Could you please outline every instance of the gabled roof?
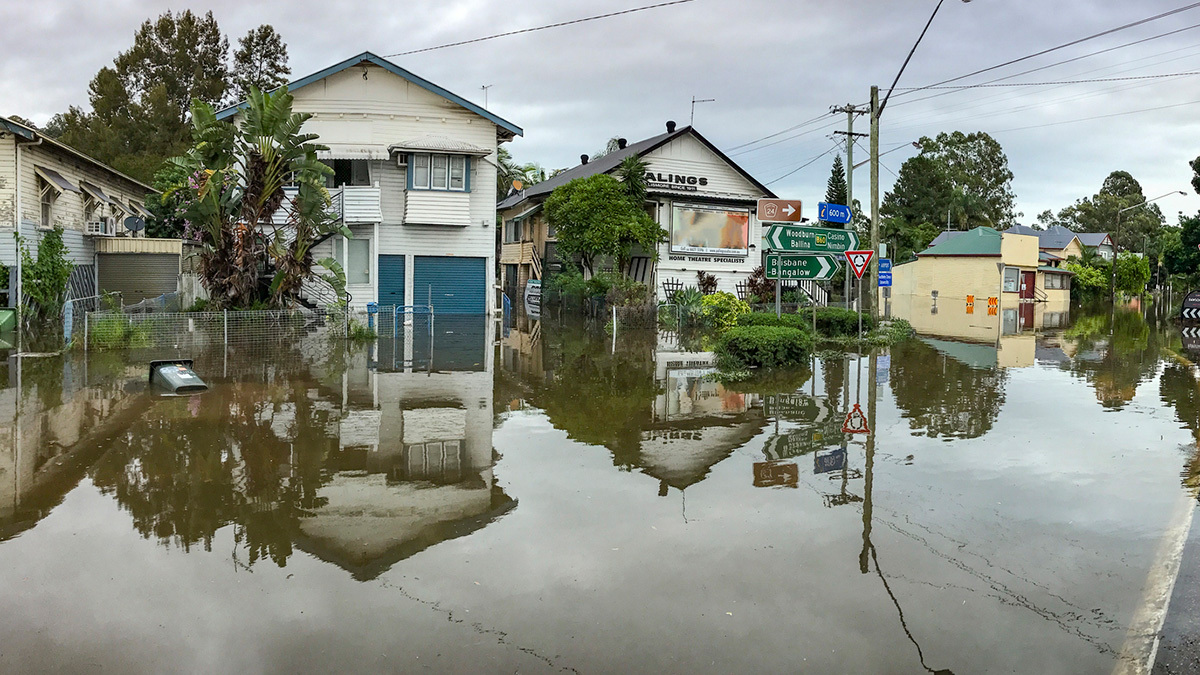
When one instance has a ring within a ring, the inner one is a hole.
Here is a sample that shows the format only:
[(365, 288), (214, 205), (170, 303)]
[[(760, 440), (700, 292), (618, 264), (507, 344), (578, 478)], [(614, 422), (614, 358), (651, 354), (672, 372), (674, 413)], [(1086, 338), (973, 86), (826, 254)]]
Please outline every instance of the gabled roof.
[[(523, 129), (470, 101), (412, 73), (385, 59), (367, 51), (288, 84), (287, 88), (291, 92), (352, 67), (364, 64), (373, 64), (452, 102), (490, 121), (517, 136), (523, 136)], [(233, 115), (247, 104), (241, 101), (217, 112), (217, 119), (224, 119)]]
[(1076, 236), (1082, 245), (1089, 247), (1096, 247), (1102, 245), (1111, 245), (1111, 241), (1107, 233), (1099, 232), (1101, 233), (1077, 233)]
[(158, 193), (154, 188), (123, 173), (79, 151), (74, 148), (46, 135), (38, 130), (0, 116), (0, 133), (5, 132), (11, 133), (28, 141), (33, 141), (41, 139), (43, 143), (54, 146), (71, 154), (85, 161), (151, 192)]
[(774, 193), (738, 165), (691, 126), (687, 126), (630, 144), (587, 163), (578, 165), (506, 198), (497, 205), (499, 210), (510, 208), (525, 200), (548, 196), (554, 189), (575, 179), (611, 172), (616, 169), (625, 158), (636, 155), (643, 156), (679, 137), (689, 133), (707, 147), (727, 164), (769, 197), (775, 197)]
[(957, 236), (965, 233), (965, 231), (957, 230), (948, 230), (940, 233), (930, 242), (929, 247), (936, 246), (949, 240)]
[(920, 256), (999, 256), (1001, 252), (1001, 233), (992, 228), (981, 226), (948, 238), (941, 243), (930, 247), (918, 254)]

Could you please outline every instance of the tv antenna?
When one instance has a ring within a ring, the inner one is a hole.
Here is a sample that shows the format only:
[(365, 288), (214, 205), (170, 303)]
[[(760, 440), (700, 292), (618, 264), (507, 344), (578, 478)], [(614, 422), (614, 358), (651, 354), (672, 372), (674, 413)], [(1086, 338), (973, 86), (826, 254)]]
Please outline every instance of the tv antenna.
[(693, 126), (694, 124), (695, 107), (697, 103), (715, 102), (717, 100), (715, 98), (703, 99), (698, 99), (693, 95), (691, 103), (691, 114), (690, 119), (689, 126)]

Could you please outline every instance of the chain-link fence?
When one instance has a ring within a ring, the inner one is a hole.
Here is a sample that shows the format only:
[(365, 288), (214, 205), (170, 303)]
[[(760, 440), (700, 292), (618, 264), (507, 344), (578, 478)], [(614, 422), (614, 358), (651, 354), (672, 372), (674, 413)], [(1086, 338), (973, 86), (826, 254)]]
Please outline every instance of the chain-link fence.
[(355, 317), (342, 308), (313, 309), (194, 312), (163, 312), (129, 313), (114, 311), (89, 312), (72, 324), (71, 341), (78, 340), (89, 349), (143, 348), (161, 347), (178, 348), (200, 348), (216, 345), (237, 345), (278, 342), (294, 342), (314, 336), (333, 338), (346, 338), (351, 319), (365, 323), (365, 315)]

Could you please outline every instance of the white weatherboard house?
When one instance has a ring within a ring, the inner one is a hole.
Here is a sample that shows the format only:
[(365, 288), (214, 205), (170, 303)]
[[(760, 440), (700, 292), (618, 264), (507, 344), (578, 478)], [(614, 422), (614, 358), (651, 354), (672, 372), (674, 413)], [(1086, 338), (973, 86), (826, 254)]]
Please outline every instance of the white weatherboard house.
[[(314, 257), (335, 256), (346, 270), (352, 307), (362, 309), (371, 301), (383, 306), (432, 305), (436, 314), (483, 314), (494, 309), (496, 155), (499, 144), (524, 133), (518, 126), (374, 54), (365, 52), (287, 85), (294, 98), (294, 111), (313, 114), (302, 131), (319, 135), (318, 143), (330, 147), (319, 156), (336, 171), (328, 183), (335, 206), (355, 238), (333, 237), (314, 248)], [(244, 103), (219, 111), (218, 119), (232, 119)]]
[[(602, 157), (581, 164), (503, 200), (499, 206), (505, 225), (505, 249), (512, 248), (512, 257), (502, 260), (502, 286), (520, 294), (526, 280), (537, 277), (541, 265), (533, 265), (527, 273), (525, 260), (520, 258), (514, 244), (528, 237), (520, 222), (542, 217), (538, 208), (555, 188), (574, 179), (602, 173), (613, 174), (626, 157), (636, 155), (648, 164), (648, 211), (668, 233), (668, 239), (659, 246), (657, 267), (649, 265), (649, 257), (635, 258), (632, 267), (633, 277), (656, 288), (660, 300), (679, 287), (697, 285), (697, 271), (715, 275), (719, 290), (737, 294), (745, 291), (745, 284), (755, 268), (762, 264), (762, 229), (756, 215), (757, 199), (776, 195), (691, 127), (676, 128), (675, 122), (668, 122), (665, 133), (631, 144), (621, 139), (618, 149)], [(553, 260), (545, 251), (538, 251), (536, 257)]]
[(67, 256), (74, 264), (70, 286), (70, 298), (94, 297), (97, 290), (121, 290), (128, 302), (175, 291), (178, 286), (181, 240), (147, 239), (126, 229), (123, 224), (129, 216), (148, 217), (144, 200), (154, 189), (24, 124), (0, 116), (0, 263), (14, 268), (18, 263), (14, 235), (19, 232), (34, 256), (44, 233), (57, 226), (62, 227)]

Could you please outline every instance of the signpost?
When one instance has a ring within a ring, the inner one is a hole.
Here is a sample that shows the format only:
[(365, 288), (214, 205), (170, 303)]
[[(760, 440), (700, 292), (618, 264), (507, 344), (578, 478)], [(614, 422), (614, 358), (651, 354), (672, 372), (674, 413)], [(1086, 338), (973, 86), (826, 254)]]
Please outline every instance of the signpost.
[(818, 220), (828, 222), (845, 224), (850, 222), (852, 218), (852, 214), (851, 209), (847, 206), (843, 205), (820, 202), (818, 204)]
[(862, 338), (861, 279), (867, 268), (874, 253), (874, 250), (846, 250), (844, 254), (858, 282), (858, 287), (859, 305), (857, 308), (859, 316), (859, 326), (858, 335), (860, 341)]
[(1193, 291), (1186, 296), (1182, 304), (1180, 318), (1181, 320), (1190, 321), (1200, 320), (1200, 291)]
[(760, 222), (776, 222), (797, 223), (801, 222), (801, 200), (781, 199), (759, 199), (757, 203), (757, 217)]
[(859, 240), (857, 235), (854, 231), (828, 228), (804, 226), (773, 225), (768, 228), (765, 238), (769, 249), (780, 252), (819, 253), (840, 253), (858, 248)]
[(855, 403), (851, 411), (847, 414), (842, 429), (843, 433), (871, 433), (865, 416), (859, 404)]
[(832, 278), (840, 268), (840, 264), (837, 258), (831, 254), (805, 255), (783, 255), (776, 253), (768, 253), (765, 258), (765, 275), (767, 279), (812, 280), (827, 280)]

